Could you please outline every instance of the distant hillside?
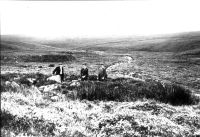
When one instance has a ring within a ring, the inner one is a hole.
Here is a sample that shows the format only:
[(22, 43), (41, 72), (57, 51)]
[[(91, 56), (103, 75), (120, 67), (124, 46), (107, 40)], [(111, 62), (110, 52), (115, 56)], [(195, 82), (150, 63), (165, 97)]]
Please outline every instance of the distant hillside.
[(21, 37), (5, 36), (3, 37), (1, 37), (1, 51), (46, 51), (59, 50), (63, 50), (61, 49), (56, 47), (48, 46), (50, 45), (41, 44), (38, 40), (38, 42), (31, 39), (29, 39)]
[(10, 50), (17, 51), (24, 51), (28, 50), (39, 51), (47, 51), (62, 50), (62, 49), (50, 46), (37, 43), (25, 42), (16, 42), (6, 41), (2, 41), (1, 44), (1, 51), (6, 51)]
[(28, 38), (19, 37), (7, 36), (2, 37), (1, 49), (4, 50), (60, 50), (67, 49), (84, 50), (107, 51), (113, 51), (111, 52), (118, 51), (122, 52), (139, 51), (144, 51), (167, 52), (183, 52), (191, 50), (196, 50), (200, 49), (200, 32), (191, 32), (189, 33), (183, 33), (167, 35), (150, 36), (146, 37), (138, 37), (116, 38), (112, 38), (90, 39), (68, 39), (70, 38), (55, 40), (40, 40)]
[(127, 38), (123, 38), (115, 39), (108, 41), (99, 41), (95, 42), (95, 39), (93, 43), (91, 42), (79, 48), (87, 50), (91, 50), (110, 51), (122, 51), (126, 52), (131, 51), (144, 51), (173, 52), (183, 52), (189, 50), (191, 50), (200, 49), (200, 32), (191, 33), (187, 33), (170, 35), (162, 36), (147, 37)]

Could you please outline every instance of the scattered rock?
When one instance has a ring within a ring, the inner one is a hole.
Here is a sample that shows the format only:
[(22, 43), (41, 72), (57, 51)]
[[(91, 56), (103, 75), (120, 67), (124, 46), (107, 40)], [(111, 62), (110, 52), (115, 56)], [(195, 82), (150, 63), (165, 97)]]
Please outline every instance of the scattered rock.
[(43, 91), (45, 87), (46, 86), (41, 86), (38, 88), (40, 92), (41, 90), (43, 93)]
[(55, 102), (59, 100), (59, 96), (52, 96), (51, 99), (54, 103)]
[(10, 81), (6, 81), (5, 84), (7, 86), (11, 85), (11, 82)]
[(14, 77), (13, 80), (19, 80), (20, 79), (19, 75), (18, 77)]
[(53, 85), (42, 86), (38, 88), (40, 90), (38, 91), (45, 92), (50, 92), (54, 90), (57, 90), (59, 86), (56, 84), (51, 84)]
[(48, 82), (50, 80), (55, 81), (59, 83), (61, 83), (61, 79), (60, 75), (53, 75), (55, 76), (48, 77), (47, 80)]
[(77, 80), (72, 80), (72, 84), (71, 82), (70, 86), (79, 87), (80, 86), (80, 82)]
[(36, 79), (34, 78), (27, 78), (27, 79), (31, 84), (35, 84), (36, 83)]

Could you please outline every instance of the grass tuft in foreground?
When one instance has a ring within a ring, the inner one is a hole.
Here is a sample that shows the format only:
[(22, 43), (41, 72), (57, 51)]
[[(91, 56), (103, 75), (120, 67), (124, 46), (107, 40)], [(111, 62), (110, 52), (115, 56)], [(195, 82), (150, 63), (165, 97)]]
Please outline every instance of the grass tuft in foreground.
[(190, 90), (183, 87), (179, 85), (173, 84), (167, 84), (165, 85), (155, 81), (145, 82), (136, 81), (131, 79), (115, 79), (117, 80), (113, 80), (104, 82), (99, 82), (91, 81), (81, 82), (81, 86), (76, 89), (77, 91), (77, 97), (81, 99), (86, 99), (91, 101), (94, 100), (118, 101), (122, 102), (123, 101), (134, 101), (138, 99), (146, 98), (148, 99), (152, 99), (165, 103), (169, 103), (173, 105), (188, 105), (195, 104), (200, 101), (199, 100), (198, 98), (193, 95), (192, 94)]

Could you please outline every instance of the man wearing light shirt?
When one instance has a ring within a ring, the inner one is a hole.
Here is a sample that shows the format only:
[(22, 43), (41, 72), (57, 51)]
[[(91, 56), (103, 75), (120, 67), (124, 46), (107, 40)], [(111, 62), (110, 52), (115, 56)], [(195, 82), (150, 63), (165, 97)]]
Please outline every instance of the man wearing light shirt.
[(62, 64), (58, 64), (60, 65), (58, 66), (53, 70), (53, 74), (55, 75), (59, 75), (62, 83), (64, 80), (64, 69)]

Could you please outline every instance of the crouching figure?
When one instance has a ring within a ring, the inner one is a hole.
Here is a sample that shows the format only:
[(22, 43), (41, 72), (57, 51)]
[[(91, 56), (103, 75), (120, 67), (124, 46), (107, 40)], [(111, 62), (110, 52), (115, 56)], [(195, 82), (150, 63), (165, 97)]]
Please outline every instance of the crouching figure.
[(98, 76), (98, 80), (101, 81), (103, 81), (107, 79), (107, 74), (105, 66), (102, 65), (99, 70)]
[(86, 65), (87, 64), (84, 64), (81, 70), (81, 80), (83, 81), (88, 80), (88, 69)]

